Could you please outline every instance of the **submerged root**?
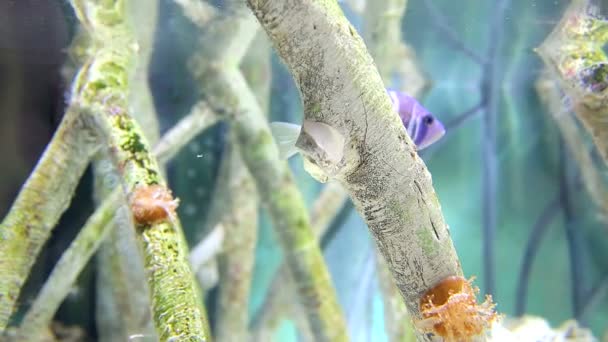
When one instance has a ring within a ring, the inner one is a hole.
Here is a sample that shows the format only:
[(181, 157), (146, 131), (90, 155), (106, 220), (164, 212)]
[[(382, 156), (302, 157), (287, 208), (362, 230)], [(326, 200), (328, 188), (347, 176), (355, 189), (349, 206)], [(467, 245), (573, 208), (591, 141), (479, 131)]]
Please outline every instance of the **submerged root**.
[(420, 301), (420, 306), (423, 319), (415, 322), (416, 327), (422, 331), (439, 335), (446, 341), (470, 341), (475, 336), (482, 334), (496, 320), (497, 315), (494, 309), (495, 305), (492, 301), (491, 296), (487, 295), (483, 303), (477, 304), (476, 295), (480, 289), (471, 285), (473, 278), (467, 280), (461, 277), (452, 276), (443, 280), (423, 295)]

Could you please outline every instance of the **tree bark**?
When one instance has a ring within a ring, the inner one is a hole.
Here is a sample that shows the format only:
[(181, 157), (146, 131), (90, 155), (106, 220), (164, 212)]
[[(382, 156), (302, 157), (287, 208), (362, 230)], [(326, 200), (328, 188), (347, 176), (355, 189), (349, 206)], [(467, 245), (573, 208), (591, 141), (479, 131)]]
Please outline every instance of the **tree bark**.
[(333, 178), (341, 182), (366, 222), (395, 279), (409, 311), (415, 319), (423, 319), (420, 304), (423, 295), (443, 280), (451, 276), (462, 277), (462, 271), (428, 171), (416, 152), (415, 147), (393, 109), (383, 83), (360, 37), (346, 19), (335, 1), (321, 0), (248, 0), (249, 5), (271, 39), (279, 54), (290, 70), (301, 93), (304, 110), (304, 124), (297, 145), (310, 166), (315, 167), (319, 179)]

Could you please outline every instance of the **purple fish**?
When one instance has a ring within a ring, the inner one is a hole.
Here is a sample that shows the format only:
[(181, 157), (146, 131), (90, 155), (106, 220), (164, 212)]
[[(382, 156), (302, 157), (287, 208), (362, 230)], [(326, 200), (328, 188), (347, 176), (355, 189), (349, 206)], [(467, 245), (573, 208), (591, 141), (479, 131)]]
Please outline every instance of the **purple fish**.
[[(445, 129), (442, 123), (438, 120), (414, 98), (402, 92), (393, 90), (387, 90), (395, 109), (398, 113), (410, 137), (420, 151), (439, 140), (445, 133)], [(271, 122), (270, 126), (272, 133), (279, 148), (279, 156), (286, 159), (298, 152), (295, 145), (301, 130), (301, 126), (294, 124), (283, 122)], [(319, 126), (318, 132), (319, 142), (323, 142), (327, 151), (333, 151), (332, 146), (345, 143), (342, 141), (336, 141), (335, 136), (331, 134), (331, 131)]]
[(392, 101), (394, 109), (398, 112), (402, 122), (406, 129), (409, 136), (417, 146), (419, 150), (426, 148), (439, 140), (445, 133), (445, 128), (442, 123), (438, 120), (424, 107), (414, 98), (402, 92), (388, 89), (387, 91)]

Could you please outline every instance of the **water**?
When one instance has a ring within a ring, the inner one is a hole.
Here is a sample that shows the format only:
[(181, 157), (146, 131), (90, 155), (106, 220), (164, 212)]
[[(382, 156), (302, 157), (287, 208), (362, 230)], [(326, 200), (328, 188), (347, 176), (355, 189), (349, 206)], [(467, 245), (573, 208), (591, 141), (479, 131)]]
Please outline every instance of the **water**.
[[(606, 337), (608, 314), (607, 196), (608, 182), (600, 135), (598, 146), (575, 112), (581, 100), (580, 86), (601, 97), (605, 88), (598, 55), (577, 59), (574, 65), (559, 70), (598, 70), (594, 75), (556, 87), (556, 73), (543, 74), (542, 44), (556, 56), (565, 56), (568, 46), (545, 42), (567, 12), (569, 0), (510, 0), (488, 1), (409, 0), (400, 21), (404, 1), (350, 1), (339, 2), (342, 10), (367, 43), (387, 86), (408, 92), (446, 126), (446, 135), (420, 154), (428, 168), (466, 278), (476, 276), (474, 284), (480, 288), (479, 299), (490, 293), (500, 313), (510, 318), (523, 314), (543, 317), (553, 328), (573, 318), (599, 338)], [(194, 137), (163, 170), (172, 192), (180, 201), (177, 213), (191, 248), (213, 230), (212, 252), (223, 244), (224, 254), (196, 270), (206, 294), (205, 304), (212, 330), (219, 340), (247, 339), (287, 341), (311, 338), (310, 328), (301, 311), (281, 314), (270, 330), (261, 316), (271, 299), (286, 307), (298, 299), (287, 276), (274, 281), (283, 261), (279, 233), (273, 229), (272, 221), (255, 190), (242, 162), (221, 163), (235, 157), (233, 127), (222, 120)], [(10, 1), (0, 1), (0, 154), (4, 158), (0, 176), (0, 212), (5, 216), (59, 123), (67, 107), (79, 96), (69, 88), (82, 55), (73, 52), (79, 21), (68, 2)], [(101, 103), (127, 103), (150, 141), (155, 141), (198, 106), (210, 102), (214, 111), (230, 111), (230, 106), (218, 106), (213, 79), (197, 71), (196, 55), (204, 62), (222, 51), (201, 38), (203, 31), (191, 19), (210, 25), (203, 13), (230, 11), (229, 1), (212, 1), (208, 8), (195, 1), (130, 1), (140, 56), (131, 84), (131, 94), (96, 99)], [(87, 340), (157, 340), (148, 307), (144, 274), (134, 271), (142, 268), (134, 230), (117, 229), (101, 247), (95, 259), (88, 263), (54, 317), (56, 333), (68, 326)], [(363, 219), (337, 186), (331, 216), (326, 222), (312, 214), (313, 226), (324, 227), (320, 245), (352, 341), (384, 341), (390, 339), (384, 325), (387, 318), (383, 298), (382, 267), (376, 260), (375, 244)], [(292, 76), (261, 30), (254, 36), (255, 24), (239, 33), (254, 40), (239, 68), (257, 99), (256, 109), (270, 121), (303, 122), (302, 103)], [(83, 175), (72, 202), (38, 256), (20, 297), (12, 323), (18, 325), (58, 260), (95, 208), (106, 177), (114, 177), (107, 190), (120, 185), (105, 158)], [(597, 2), (598, 13), (578, 13), (566, 28), (583, 30), (573, 40), (577, 50), (601, 50), (606, 42), (606, 3)], [(308, 173), (299, 154), (288, 162), (307, 209), (317, 212), (314, 206), (324, 187)], [(221, 292), (238, 282), (225, 280), (230, 275), (245, 274), (252, 269), (251, 285), (233, 289), (239, 302), (227, 304)], [(120, 265), (129, 272), (113, 275), (108, 263), (118, 255), (127, 255)], [(246, 214), (240, 219), (227, 221), (226, 207)], [(394, 53), (399, 42), (407, 44), (407, 54)], [(238, 56), (230, 53), (221, 63), (232, 64)], [(250, 96), (240, 92), (236, 100), (246, 102)], [(224, 233), (220, 235), (216, 223), (224, 220)], [(227, 320), (237, 327), (226, 329)], [(574, 83), (579, 89), (563, 88)], [(371, 34), (373, 26), (382, 34)]]

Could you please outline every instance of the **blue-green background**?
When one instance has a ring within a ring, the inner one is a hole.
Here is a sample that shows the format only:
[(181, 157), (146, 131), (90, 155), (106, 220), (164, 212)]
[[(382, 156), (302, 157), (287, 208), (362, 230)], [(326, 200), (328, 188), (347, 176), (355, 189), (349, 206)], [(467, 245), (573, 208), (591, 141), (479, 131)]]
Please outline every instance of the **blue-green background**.
[[(494, 244), (496, 284), (493, 296), (501, 313), (514, 314), (517, 285), (525, 247), (535, 223), (547, 205), (560, 192), (560, 173), (565, 172), (569, 180), (567, 194), (573, 208), (569, 223), (575, 241), (568, 245), (563, 207), (559, 206), (536, 251), (528, 287), (527, 313), (543, 316), (554, 326), (574, 316), (572, 283), (578, 284), (580, 302), (585, 304), (591, 290), (608, 274), (608, 224), (599, 220), (594, 206), (577, 180), (577, 167), (560, 144), (560, 133), (541, 105), (534, 89), (534, 82), (542, 69), (542, 63), (534, 51), (556, 24), (568, 2), (564, 0), (510, 0), (503, 15), (495, 17), (497, 1), (469, 0), (430, 0), (445, 18), (441, 22), (430, 15), (423, 0), (410, 0), (402, 27), (405, 40), (412, 46), (432, 85), (419, 100), (445, 123), (478, 104), (481, 98), (482, 67), (453, 46), (438, 27), (447, 24), (458, 39), (478, 55), (486, 59), (488, 46), (502, 32), (496, 55), (489, 61), (496, 71), (495, 81), (497, 105), (496, 111), (481, 110), (459, 127), (449, 131), (441, 142), (424, 151), (423, 156), (429, 169), (466, 276), (474, 276), (484, 295), (482, 215), (484, 208), (482, 181), (484, 134), (483, 116), (489, 114), (497, 117), (496, 151), (497, 169), (496, 195), (488, 205), (494, 205), (497, 213), (496, 239)], [(0, 78), (1, 105), (15, 100), (17, 109), (0, 113), (0, 150), (5, 160), (0, 177), (0, 204), (4, 214), (58, 122), (65, 85), (59, 72), (76, 21), (64, 1), (47, 2), (20, 0), (18, 7), (0, 7), (0, 14), (7, 13), (0, 25), (0, 77), (17, 64), (23, 79)], [(357, 213), (350, 206), (332, 228), (332, 235), (324, 243), (324, 253), (355, 341), (384, 341), (382, 305), (375, 276), (373, 246), (367, 228)], [(197, 86), (188, 71), (187, 64), (197, 40), (196, 30), (171, 0), (160, 0), (160, 14), (149, 77), (162, 130), (166, 131), (197, 102)], [(171, 186), (181, 200), (180, 213), (191, 241), (202, 236), (194, 227), (202, 226), (210, 203), (227, 126), (221, 123), (201, 135), (180, 154), (168, 169)], [(90, 175), (86, 174), (73, 205), (65, 216), (42, 255), (30, 280), (23, 302), (31, 299), (58, 257), (92, 209)], [(281, 255), (267, 216), (261, 215), (250, 314), (258, 311), (270, 282), (281, 261)], [(278, 57), (272, 54), (273, 67), (270, 115), (272, 120), (298, 122), (302, 115), (297, 89)], [(80, 279), (81, 295), (68, 299), (56, 317), (64, 322), (81, 324), (94, 334), (93, 271), (91, 266)], [(608, 326), (608, 298), (602, 297), (581, 320), (601, 337)], [(322, 187), (303, 170), (300, 156), (289, 161), (309, 207)], [(296, 336), (293, 326), (286, 320), (276, 334), (277, 340), (286, 341)], [(365, 29), (361, 17), (344, 5), (347, 16), (360, 31)], [(579, 277), (571, 277), (572, 254)], [(603, 175), (607, 175), (605, 163), (597, 162)], [(202, 154), (206, 158), (192, 158), (192, 154)], [(568, 253), (570, 245), (575, 245), (575, 253)]]

